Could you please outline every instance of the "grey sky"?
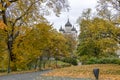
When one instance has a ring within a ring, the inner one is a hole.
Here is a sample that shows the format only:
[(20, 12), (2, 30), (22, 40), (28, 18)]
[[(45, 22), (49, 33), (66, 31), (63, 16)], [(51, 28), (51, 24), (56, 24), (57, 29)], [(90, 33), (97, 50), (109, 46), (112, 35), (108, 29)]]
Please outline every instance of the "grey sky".
[(68, 12), (61, 12), (60, 17), (57, 17), (54, 15), (47, 16), (48, 21), (51, 21), (49, 22), (54, 23), (54, 28), (56, 28), (57, 30), (62, 26), (63, 28), (68, 19), (69, 17), (70, 22), (76, 27), (77, 27), (78, 30), (78, 26), (76, 25), (76, 21), (81, 14), (84, 9), (91, 8), (95, 8), (96, 4), (97, 4), (97, 0), (68, 0), (70, 5), (70, 11)]

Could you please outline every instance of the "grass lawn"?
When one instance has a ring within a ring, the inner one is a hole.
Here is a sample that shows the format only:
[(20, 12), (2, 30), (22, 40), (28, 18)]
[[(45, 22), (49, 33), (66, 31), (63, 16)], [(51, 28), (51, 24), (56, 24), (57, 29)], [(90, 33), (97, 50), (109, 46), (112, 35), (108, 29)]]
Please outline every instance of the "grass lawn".
[(93, 65), (88, 65), (74, 66), (64, 68), (58, 69), (56, 69), (51, 72), (44, 74), (44, 76), (51, 76), (64, 77), (79, 78), (88, 78), (95, 79), (94, 75), (93, 74), (93, 69), (95, 68), (99, 68), (100, 70), (100, 74), (99, 79), (102, 80), (120, 80), (120, 65), (114, 64), (97, 64)]
[[(43, 67), (42, 70), (45, 70), (58, 68), (72, 66), (68, 63), (66, 63), (61, 61), (57, 61), (57, 67), (56, 65), (56, 61), (49, 61), (51, 62), (47, 61), (44, 69)], [(22, 71), (14, 71), (9, 73), (9, 74), (6, 72), (0, 72), (0, 76), (2, 76), (12, 74), (20, 74), (32, 72), (39, 71), (41, 71), (39, 69), (37, 70), (32, 69), (34, 70)], [(49, 65), (49, 63), (50, 63), (50, 64)]]

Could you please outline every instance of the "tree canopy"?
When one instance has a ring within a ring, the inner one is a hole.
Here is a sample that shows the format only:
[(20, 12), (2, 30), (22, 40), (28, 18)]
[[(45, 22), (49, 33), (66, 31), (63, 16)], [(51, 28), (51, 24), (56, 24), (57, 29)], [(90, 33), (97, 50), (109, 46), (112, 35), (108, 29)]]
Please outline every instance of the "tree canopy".
[(115, 55), (116, 54), (115, 51), (117, 50), (118, 46), (117, 47), (118, 42), (117, 39), (117, 35), (119, 28), (115, 26), (112, 22), (102, 19), (98, 18), (92, 18), (94, 19), (90, 19), (88, 20), (82, 19), (80, 25), (81, 26), (80, 29), (79, 41), (78, 50), (78, 54), (81, 56), (86, 57), (84, 56), (93, 57), (99, 57), (97, 58), (103, 57), (107, 57), (111, 55)]
[[(11, 62), (15, 63), (18, 56), (15, 49), (20, 46), (17, 45), (20, 45), (22, 38), (23, 40), (25, 36), (26, 37), (24, 42), (25, 42), (25, 44), (28, 44), (36, 48), (32, 48), (29, 46), (24, 45), (25, 48), (23, 49), (23, 52), (20, 52), (22, 51), (20, 50), (19, 53), (26, 53), (24, 54), (29, 55), (30, 50), (35, 52), (32, 53), (36, 53), (40, 54), (38, 49), (42, 49), (41, 48), (39, 45), (38, 47), (34, 44), (39, 44), (45, 46), (44, 41), (45, 41), (44, 38), (47, 38), (44, 36), (48, 33), (41, 33), (41, 32), (39, 33), (44, 35), (40, 38), (41, 43), (36, 40), (40, 40), (36, 38), (34, 40), (33, 38), (38, 35), (35, 35), (37, 30), (35, 29), (33, 29), (36, 24), (43, 23), (47, 23), (47, 21), (44, 17), (44, 15), (48, 15), (52, 12), (53, 12), (58, 16), (60, 13), (62, 9), (67, 10), (69, 6), (67, 0), (0, 0), (0, 16), (4, 25), (7, 27), (5, 28), (4, 29), (1, 25), (0, 27), (3, 31), (4, 30), (6, 36), (3, 39), (3, 40), (6, 44), (6, 47), (8, 51), (8, 72), (10, 72), (10, 62), (13, 61)], [(40, 28), (46, 31), (49, 30), (49, 28), (46, 28), (46, 30), (42, 27)], [(26, 38), (30, 38), (28, 39), (31, 40), (31, 44), (29, 40)], [(44, 39), (41, 42), (41, 38)], [(17, 43), (17, 44), (15, 48), (16, 41)], [(46, 27), (46, 25), (42, 25), (45, 27)], [(18, 48), (18, 50), (20, 49), (21, 48)], [(28, 32), (30, 31), (31, 33)], [(20, 40), (18, 39), (21, 38)], [(37, 29), (39, 29), (38, 27)], [(32, 57), (32, 54), (31, 55)]]
[(120, 13), (119, 15), (120, 7), (120, 1), (118, 0), (98, 0), (97, 11), (98, 15), (99, 15), (103, 18), (108, 20), (113, 21), (117, 23), (119, 23), (118, 19), (119, 21), (120, 19), (120, 15), (119, 17)]

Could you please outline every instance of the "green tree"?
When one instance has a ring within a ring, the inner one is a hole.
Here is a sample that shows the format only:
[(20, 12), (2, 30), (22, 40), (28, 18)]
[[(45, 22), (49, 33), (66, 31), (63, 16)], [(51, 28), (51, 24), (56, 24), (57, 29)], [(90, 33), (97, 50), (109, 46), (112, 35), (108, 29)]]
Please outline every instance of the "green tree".
[(117, 47), (118, 41), (116, 40), (117, 38), (117, 33), (119, 32), (117, 32), (119, 28), (115, 26), (112, 22), (102, 19), (98, 18), (92, 18), (94, 19), (90, 19), (88, 20), (82, 19), (80, 25), (81, 27), (80, 28), (79, 43), (77, 51), (80, 57), (84, 58), (82, 59), (87, 59), (89, 57), (96, 57), (98, 58), (103, 57), (107, 57), (111, 55), (115, 55), (115, 51), (117, 50), (118, 46)]
[(64, 35), (67, 41), (66, 44), (67, 48), (67, 52), (68, 51), (70, 56), (68, 57), (75, 57), (76, 56), (75, 52), (77, 47), (77, 39), (76, 39), (71, 35)]

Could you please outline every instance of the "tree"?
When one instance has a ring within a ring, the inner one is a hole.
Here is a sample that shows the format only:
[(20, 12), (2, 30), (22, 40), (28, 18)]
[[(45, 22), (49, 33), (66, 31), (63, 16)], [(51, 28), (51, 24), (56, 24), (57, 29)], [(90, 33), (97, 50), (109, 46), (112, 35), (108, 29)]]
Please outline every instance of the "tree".
[[(47, 45), (47, 44), (49, 41), (49, 36), (52, 34), (50, 34), (52, 30), (51, 24), (50, 26), (48, 23), (42, 23), (35, 25), (32, 29), (24, 27), (24, 29), (25, 33), (20, 35), (17, 37), (13, 46), (13, 51), (16, 56), (17, 54), (16, 58), (16, 62), (18, 66), (18, 69), (20, 65), (22, 68), (27, 68), (27, 64), (28, 65), (32, 62), (38, 59), (42, 54), (42, 52)], [(21, 66), (20, 64), (25, 64)]]
[(115, 26), (112, 22), (102, 19), (98, 18), (94, 18), (89, 20), (82, 19), (80, 25), (81, 27), (80, 28), (79, 43), (77, 51), (80, 57), (85, 58), (83, 59), (88, 59), (88, 57), (98, 57), (96, 58), (105, 57), (109, 57), (111, 55), (115, 55), (115, 51), (117, 50), (118, 46), (117, 47), (118, 41), (116, 40), (117, 38), (117, 33), (118, 33), (117, 31), (119, 28)]
[(64, 35), (67, 41), (66, 40), (67, 51), (69, 52), (70, 56), (71, 57), (75, 57), (75, 53), (77, 46), (77, 40), (75, 39), (74, 38), (72, 35)]
[(57, 65), (57, 60), (63, 57), (66, 57), (70, 55), (68, 49), (68, 45), (66, 45), (66, 44), (68, 40), (63, 36), (65, 35), (63, 35), (60, 33), (59, 33), (54, 29), (50, 31), (52, 32), (48, 34), (50, 35), (47, 35), (48, 39), (49, 37), (49, 42), (48, 42), (46, 47), (44, 48), (43, 53), (41, 57), (42, 58), (46, 58), (50, 59), (51, 58), (55, 58), (56, 60), (56, 67)]
[[(25, 31), (24, 34), (19, 35), (16, 39), (13, 45), (13, 51), (16, 56), (16, 59), (15, 64), (18, 69), (30, 69), (31, 67), (31, 66), (35, 65), (35, 70), (37, 65), (38, 66), (39, 66), (41, 70), (41, 63), (43, 60), (41, 59), (45, 58), (49, 59), (49, 58), (53, 57), (57, 58), (63, 56), (67, 56), (66, 45), (65, 46), (66, 40), (63, 35), (59, 33), (54, 29), (51, 27), (53, 26), (48, 23), (41, 23), (36, 25), (35, 24), (34, 28), (31, 29), (26, 27), (21, 27), (24, 29), (21, 31)], [(44, 63), (45, 65), (45, 60)], [(25, 64), (23, 65), (20, 64)]]
[(120, 9), (120, 1), (118, 0), (98, 0), (97, 11), (99, 15), (103, 18), (114, 22), (115, 23), (119, 23), (119, 21), (118, 21), (120, 18), (120, 13), (119, 15)]
[(46, 48), (45, 47), (45, 51), (48, 51), (48, 55), (46, 56), (50, 57), (54, 57), (57, 58), (61, 57), (65, 56), (63, 57), (68, 56), (67, 46), (65, 45), (67, 41), (63, 35), (59, 33), (55, 30), (53, 30), (53, 31), (48, 44)]
[[(8, 63), (8, 74), (10, 71), (10, 60), (14, 62), (16, 59), (16, 55), (14, 55), (14, 53), (12, 49), (13, 49), (13, 45), (16, 38), (17, 37), (19, 36), (20, 32), (23, 32), (19, 29), (24, 25), (29, 26), (31, 26), (36, 23), (42, 22), (46, 22), (45, 18), (40, 14), (43, 14), (47, 11), (44, 9), (47, 9), (51, 11), (50, 9), (52, 9), (56, 14), (57, 15), (59, 14), (62, 9), (68, 7), (68, 5), (67, 5), (65, 0), (56, 0), (58, 1), (50, 0), (51, 1), (43, 0), (0, 0), (0, 16), (2, 16), (3, 23), (7, 26), (7, 30), (6, 28), (5, 31), (7, 35), (6, 43), (7, 45), (9, 58)], [(48, 10), (47, 13), (49, 12)], [(16, 28), (17, 26), (17, 30)]]
[(5, 25), (1, 20), (0, 23), (0, 69), (2, 69), (2, 70), (6, 69), (6, 65), (3, 65), (7, 63), (6, 61), (7, 57), (7, 52), (6, 51), (7, 47), (5, 42), (7, 37), (5, 36), (7, 36), (5, 31), (3, 30), (7, 27)]
[[(97, 5), (100, 6), (105, 9), (106, 8), (110, 7), (118, 11), (120, 11), (120, 1), (118, 0), (100, 0), (97, 2), (101, 5)], [(106, 6), (105, 7), (105, 5), (106, 5)]]

